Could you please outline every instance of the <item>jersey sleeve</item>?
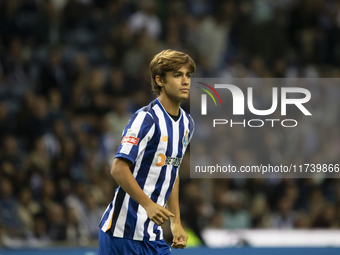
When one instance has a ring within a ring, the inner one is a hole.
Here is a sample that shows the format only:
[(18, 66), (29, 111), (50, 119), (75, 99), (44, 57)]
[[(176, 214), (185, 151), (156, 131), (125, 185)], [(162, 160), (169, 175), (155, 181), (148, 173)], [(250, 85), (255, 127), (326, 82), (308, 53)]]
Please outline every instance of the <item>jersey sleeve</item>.
[(148, 142), (152, 137), (154, 133), (155, 126), (153, 117), (149, 113), (142, 111), (134, 114), (131, 118), (128, 124), (125, 128), (123, 132), (121, 142), (118, 148), (115, 158), (121, 157), (129, 160), (134, 164), (139, 154), (144, 151), (146, 146)]

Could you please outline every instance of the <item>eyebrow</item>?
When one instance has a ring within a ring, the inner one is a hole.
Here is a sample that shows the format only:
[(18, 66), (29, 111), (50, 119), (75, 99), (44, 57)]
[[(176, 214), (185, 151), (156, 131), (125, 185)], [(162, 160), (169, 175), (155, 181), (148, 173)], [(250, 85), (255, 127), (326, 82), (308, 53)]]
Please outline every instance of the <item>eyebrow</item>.
[[(172, 74), (184, 74), (182, 71), (173, 71)], [(188, 76), (188, 74), (192, 74), (192, 72), (190, 71), (186, 73)]]

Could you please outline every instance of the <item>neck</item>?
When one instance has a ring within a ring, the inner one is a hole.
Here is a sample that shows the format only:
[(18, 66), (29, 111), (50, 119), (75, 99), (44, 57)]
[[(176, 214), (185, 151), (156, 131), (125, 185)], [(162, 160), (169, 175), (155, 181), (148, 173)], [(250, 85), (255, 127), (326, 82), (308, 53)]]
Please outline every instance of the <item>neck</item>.
[(170, 114), (176, 116), (179, 114), (180, 105), (181, 101), (174, 101), (167, 97), (162, 94), (158, 97), (158, 99), (166, 111)]

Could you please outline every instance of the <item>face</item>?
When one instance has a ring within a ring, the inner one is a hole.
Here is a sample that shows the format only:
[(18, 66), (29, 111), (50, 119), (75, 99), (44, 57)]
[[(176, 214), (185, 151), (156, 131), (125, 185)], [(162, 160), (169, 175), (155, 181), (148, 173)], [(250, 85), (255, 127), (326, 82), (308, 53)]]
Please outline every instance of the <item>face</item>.
[(167, 97), (172, 101), (175, 102), (179, 102), (183, 100), (188, 99), (189, 95), (191, 80), (192, 73), (193, 72), (189, 71), (187, 64), (178, 69), (180, 70), (167, 72), (166, 75), (164, 82), (160, 85), (162, 88), (162, 94)]

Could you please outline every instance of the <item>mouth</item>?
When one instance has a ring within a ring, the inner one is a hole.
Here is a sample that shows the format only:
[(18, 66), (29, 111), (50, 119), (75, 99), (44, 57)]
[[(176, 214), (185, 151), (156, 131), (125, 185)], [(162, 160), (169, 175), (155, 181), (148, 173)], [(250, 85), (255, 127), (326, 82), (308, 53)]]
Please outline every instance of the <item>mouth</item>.
[(184, 88), (180, 90), (183, 92), (186, 93), (190, 92), (189, 91), (189, 89)]

